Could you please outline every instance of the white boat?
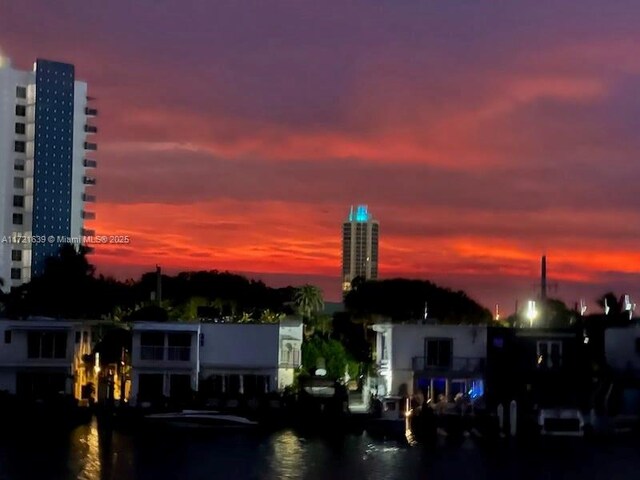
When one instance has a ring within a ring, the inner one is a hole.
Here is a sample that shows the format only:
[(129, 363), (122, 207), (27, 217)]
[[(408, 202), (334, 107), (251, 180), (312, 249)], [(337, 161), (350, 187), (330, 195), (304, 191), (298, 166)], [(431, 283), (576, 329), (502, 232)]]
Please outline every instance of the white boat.
[(191, 428), (249, 428), (257, 426), (258, 423), (239, 416), (223, 414), (216, 411), (194, 410), (184, 410), (180, 412), (154, 414), (146, 415), (145, 419), (151, 423), (176, 427)]
[(541, 409), (538, 416), (538, 422), (542, 435), (567, 436), (583, 436), (585, 423), (584, 419), (580, 411), (576, 409), (566, 409), (559, 408), (555, 409)]
[(402, 439), (406, 438), (410, 434), (409, 419), (411, 412), (409, 400), (402, 397), (387, 396), (380, 400), (381, 408), (380, 417), (369, 420), (366, 429), (369, 434), (375, 437)]

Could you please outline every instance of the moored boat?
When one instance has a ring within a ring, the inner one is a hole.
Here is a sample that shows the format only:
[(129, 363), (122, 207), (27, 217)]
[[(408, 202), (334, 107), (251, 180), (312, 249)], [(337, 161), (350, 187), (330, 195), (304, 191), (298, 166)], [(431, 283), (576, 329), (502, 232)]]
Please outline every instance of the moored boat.
[(258, 426), (258, 423), (250, 420), (244, 417), (226, 414), (215, 411), (195, 410), (184, 410), (180, 412), (162, 413), (146, 415), (145, 420), (151, 424), (187, 428), (227, 429), (228, 428), (250, 428)]
[(411, 410), (407, 399), (400, 397), (386, 397), (380, 400), (379, 407), (380, 411), (378, 416), (369, 420), (366, 426), (367, 433), (373, 437), (398, 440), (407, 440), (411, 435), (409, 418), (411, 414)]

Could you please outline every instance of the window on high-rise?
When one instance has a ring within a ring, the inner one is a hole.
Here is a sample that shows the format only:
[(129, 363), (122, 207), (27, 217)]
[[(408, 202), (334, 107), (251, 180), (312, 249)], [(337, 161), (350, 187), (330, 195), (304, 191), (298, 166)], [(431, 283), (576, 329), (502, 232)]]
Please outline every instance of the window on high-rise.
[(13, 181), (14, 187), (14, 188), (19, 189), (23, 189), (24, 187), (24, 178), (22, 177), (14, 177), (14, 183)]
[(23, 141), (15, 141), (14, 144), (14, 151), (20, 153), (24, 153), (26, 150), (26, 143)]
[(13, 225), (22, 225), (23, 223), (23, 214), (17, 213), (13, 213), (12, 221)]
[(22, 105), (16, 105), (15, 110), (15, 115), (23, 117), (26, 116), (26, 106)]
[(20, 195), (14, 195), (13, 198), (13, 206), (19, 208), (24, 207), (24, 196)]
[(21, 99), (25, 99), (27, 94), (27, 90), (26, 87), (21, 86), (17, 86), (16, 89), (16, 97)]
[(11, 257), (12, 261), (16, 262), (20, 262), (22, 259), (22, 251), (20, 250), (12, 250), (11, 255)]
[(10, 273), (12, 281), (13, 280), (20, 280), (21, 278), (21, 269), (19, 268), (12, 268)]
[(14, 170), (17, 171), (24, 171), (24, 160), (22, 159), (16, 159), (14, 162)]
[(26, 127), (25, 123), (15, 123), (15, 133), (20, 135), (24, 135), (26, 132)]

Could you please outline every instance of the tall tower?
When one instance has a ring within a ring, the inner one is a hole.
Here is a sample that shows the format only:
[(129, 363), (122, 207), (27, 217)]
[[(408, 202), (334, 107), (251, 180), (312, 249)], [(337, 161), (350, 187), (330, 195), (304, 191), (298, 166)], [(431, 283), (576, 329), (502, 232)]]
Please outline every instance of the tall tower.
[(366, 205), (358, 205), (357, 207), (351, 206), (348, 218), (343, 225), (343, 249), (342, 288), (345, 293), (351, 289), (351, 284), (354, 278), (361, 277), (368, 280), (378, 278), (378, 253), (379, 223), (371, 216)]
[(77, 245), (83, 242), (83, 238), (94, 233), (84, 229), (85, 221), (95, 218), (95, 213), (86, 210), (86, 204), (96, 200), (91, 190), (96, 180), (88, 172), (98, 165), (90, 156), (98, 147), (89, 137), (97, 132), (97, 127), (88, 121), (98, 112), (90, 107), (86, 83), (75, 80), (74, 65), (37, 59), (31, 72), (14, 69), (6, 58), (0, 58), (0, 158), (0, 276), (3, 280), (5, 290), (27, 282), (44, 271), (46, 258), (57, 254), (62, 244), (72, 242)]

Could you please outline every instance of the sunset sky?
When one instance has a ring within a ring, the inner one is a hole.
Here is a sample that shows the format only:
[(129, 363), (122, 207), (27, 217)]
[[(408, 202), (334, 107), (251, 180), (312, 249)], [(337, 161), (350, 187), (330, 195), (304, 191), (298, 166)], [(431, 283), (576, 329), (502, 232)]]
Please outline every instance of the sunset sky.
[(380, 276), (412, 276), (466, 291), (490, 309), (498, 302), (505, 313), (534, 292), (541, 254), (547, 253), (553, 293), (571, 304), (583, 296), (589, 303), (608, 289), (640, 298), (640, 54), (640, 4), (636, 1), (448, 1), (370, 0), (362, 1), (112, 0), (103, 2), (0, 0), (0, 50), (25, 70), (38, 57), (75, 63), (77, 77), (87, 81), (99, 113), (96, 221), (91, 225), (100, 234), (130, 235), (131, 245), (99, 246), (91, 259), (102, 273), (134, 277), (160, 263), (167, 270), (215, 269), (244, 272), (274, 285), (317, 283), (331, 300), (340, 297), (341, 226), (351, 203), (365, 203), (381, 224)]

